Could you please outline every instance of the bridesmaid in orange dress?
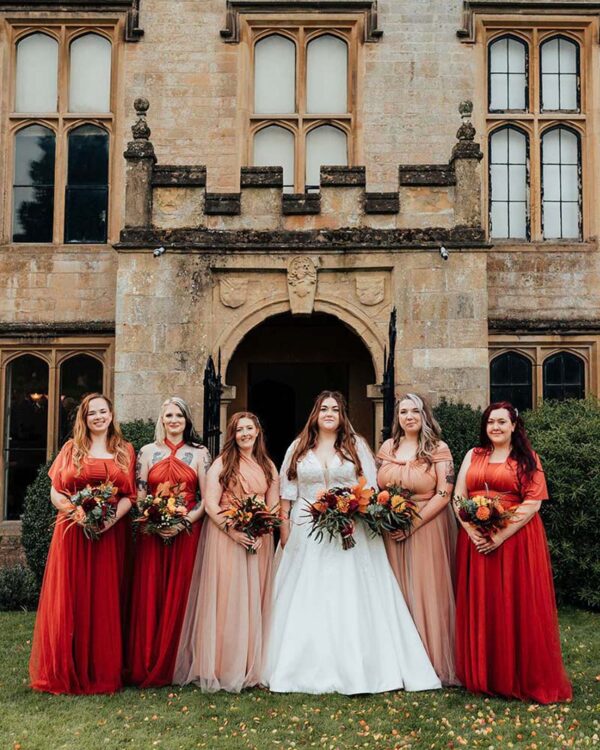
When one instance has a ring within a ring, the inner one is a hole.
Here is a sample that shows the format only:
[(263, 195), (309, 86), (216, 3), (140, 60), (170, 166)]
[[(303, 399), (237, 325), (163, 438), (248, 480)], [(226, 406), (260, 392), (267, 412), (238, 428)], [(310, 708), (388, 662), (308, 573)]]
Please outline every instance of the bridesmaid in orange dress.
[[(49, 550), (35, 626), (30, 664), (31, 687), (45, 692), (78, 694), (111, 693), (122, 688), (123, 649), (122, 638), (122, 582), (129, 531), (129, 522), (121, 520), (129, 511), (135, 491), (134, 478), (135, 453), (132, 446), (124, 440), (113, 415), (112, 404), (106, 396), (96, 393), (84, 397), (77, 411), (72, 439), (65, 444), (48, 472), (52, 481), (51, 500), (59, 513)], [(66, 514), (72, 507), (68, 498), (87, 485), (97, 486), (108, 479), (117, 487), (115, 518), (107, 522), (99, 540), (88, 540), (78, 524), (73, 524)]]
[[(190, 409), (182, 399), (173, 396), (163, 403), (155, 432), (155, 442), (143, 447), (139, 454), (136, 467), (138, 499), (155, 493), (159, 485), (167, 482), (169, 486), (182, 485), (188, 511), (187, 519), (192, 523), (191, 533), (182, 533), (182, 526), (163, 531), (161, 535), (137, 534), (132, 591), (131, 615), (128, 643), (128, 681), (143, 688), (164, 686), (172, 683), (176, 655), (199, 538), (203, 511), (198, 495), (199, 489), (203, 496), (207, 469), (210, 464), (210, 456), (206, 448), (201, 446), (193, 426)], [(161, 537), (176, 537), (168, 546)]]
[[(193, 681), (204, 691), (226, 690), (233, 693), (258, 684), (268, 626), (267, 616), (271, 598), (273, 543), (272, 535), (252, 539), (238, 531), (225, 527), (221, 511), (227, 508), (232, 498), (256, 495), (264, 498), (268, 508), (274, 508), (279, 501), (279, 482), (276, 468), (267, 455), (261, 426), (256, 416), (247, 412), (233, 414), (228, 425), (223, 450), (208, 472), (205, 500), (206, 512), (210, 519), (204, 525), (195, 565), (175, 669), (175, 681), (183, 685)], [(249, 554), (249, 548), (253, 548), (256, 554)]]
[(522, 420), (513, 406), (506, 401), (489, 405), (482, 415), (479, 447), (470, 450), (464, 459), (455, 487), (455, 496), (499, 496), (505, 508), (516, 507), (516, 514), (506, 527), (487, 537), (462, 520), (457, 547), (457, 580), (456, 659), (458, 676), (468, 690), (543, 703), (552, 703), (572, 699), (572, 688), (563, 665), (551, 566), (544, 528), (539, 513), (541, 502), (548, 498), (545, 476), (538, 456), (531, 448)]
[(381, 489), (393, 484), (410, 490), (417, 504), (420, 517), (407, 535), (401, 531), (385, 535), (384, 540), (388, 558), (431, 662), (441, 682), (446, 685), (458, 685), (454, 662), (454, 627), (455, 623), (454, 578), (454, 562), (456, 535), (456, 523), (449, 505), (454, 482), (453, 460), (447, 445), (441, 441), (441, 432), (428, 403), (419, 395), (408, 393), (397, 402), (392, 438), (384, 442), (377, 456), (380, 462), (378, 484)]

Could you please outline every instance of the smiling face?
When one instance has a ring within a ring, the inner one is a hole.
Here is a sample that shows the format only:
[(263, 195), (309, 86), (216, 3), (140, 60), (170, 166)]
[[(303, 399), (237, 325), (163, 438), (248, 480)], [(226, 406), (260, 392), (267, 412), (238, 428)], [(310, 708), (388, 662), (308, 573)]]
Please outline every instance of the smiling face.
[(259, 431), (253, 420), (247, 417), (243, 417), (239, 419), (236, 427), (235, 438), (237, 446), (241, 450), (252, 450), (258, 436)]
[(418, 434), (422, 426), (422, 418), (419, 408), (415, 402), (408, 398), (403, 400), (399, 403), (398, 410), (398, 420), (401, 428), (405, 434)]
[(183, 434), (186, 424), (185, 416), (180, 408), (175, 403), (168, 403), (164, 409), (162, 417), (163, 424), (166, 434), (169, 439), (178, 438)]
[(510, 444), (514, 430), (516, 425), (512, 423), (508, 410), (501, 407), (490, 412), (487, 422), (486, 429), (487, 434), (492, 444), (495, 448), (503, 447)]
[(338, 430), (340, 423), (340, 407), (335, 398), (327, 397), (322, 402), (319, 410), (318, 419), (318, 424), (319, 430), (330, 431), (334, 432)]
[(112, 414), (108, 404), (104, 398), (94, 398), (89, 402), (86, 420), (86, 425), (90, 433), (94, 435), (100, 435), (106, 433), (112, 421)]

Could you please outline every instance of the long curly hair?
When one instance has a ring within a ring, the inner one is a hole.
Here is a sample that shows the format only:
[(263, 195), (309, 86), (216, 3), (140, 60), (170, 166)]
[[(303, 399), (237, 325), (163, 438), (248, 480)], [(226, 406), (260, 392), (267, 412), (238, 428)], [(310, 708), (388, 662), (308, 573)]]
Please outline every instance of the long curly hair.
[(165, 400), (161, 406), (160, 412), (155, 427), (155, 440), (157, 444), (163, 444), (166, 437), (166, 432), (163, 421), (163, 417), (167, 406), (172, 404), (179, 408), (185, 419), (185, 426), (183, 436), (185, 444), (195, 447), (200, 447), (202, 444), (193, 424), (191, 412), (189, 405), (180, 397), (174, 396)]
[(418, 409), (421, 419), (421, 428), (419, 433), (416, 459), (425, 463), (430, 467), (433, 461), (433, 456), (437, 449), (441, 439), (441, 428), (434, 416), (430, 405), (426, 399), (418, 394), (412, 393), (406, 393), (398, 398), (395, 405), (393, 426), (392, 430), (393, 448), (397, 451), (401, 439), (405, 433), (399, 422), (399, 413), (400, 403), (404, 400), (410, 400)]
[(251, 420), (257, 429), (258, 433), (253, 447), (252, 456), (263, 471), (269, 487), (275, 478), (275, 467), (267, 452), (263, 431), (258, 417), (250, 412), (244, 411), (234, 413), (227, 425), (225, 440), (220, 456), (222, 460), (223, 467), (218, 480), (225, 489), (235, 484), (239, 473), (240, 459), (240, 451), (236, 441), (236, 432), (240, 420), (244, 418)]
[(511, 423), (515, 425), (511, 440), (511, 450), (509, 455), (517, 464), (517, 474), (519, 481), (530, 479), (537, 467), (536, 458), (525, 429), (524, 423), (516, 408), (508, 401), (493, 402), (484, 410), (481, 420), (479, 443), (479, 447), (485, 450), (493, 451), (493, 445), (487, 433), (487, 424), (491, 412), (498, 409), (504, 409), (508, 412)]
[(358, 454), (356, 444), (356, 434), (353, 430), (349, 421), (347, 407), (344, 397), (340, 392), (327, 390), (320, 393), (317, 398), (306, 423), (298, 438), (298, 441), (292, 456), (287, 474), (289, 480), (297, 479), (297, 464), (306, 454), (310, 450), (316, 446), (319, 434), (318, 419), (322, 404), (326, 399), (331, 398), (337, 402), (339, 409), (339, 424), (334, 448), (342, 460), (348, 460), (355, 464), (357, 475), (362, 475), (362, 466)]
[(124, 438), (114, 414), (112, 401), (105, 395), (97, 392), (86, 395), (82, 400), (77, 410), (74, 423), (72, 440), (73, 448), (72, 457), (78, 476), (81, 472), (81, 466), (84, 459), (88, 456), (91, 445), (91, 439), (89, 430), (87, 426), (87, 419), (91, 401), (95, 399), (104, 399), (112, 416), (112, 420), (108, 428), (106, 439), (107, 452), (114, 455), (116, 464), (125, 472), (129, 469), (131, 458), (129, 444)]

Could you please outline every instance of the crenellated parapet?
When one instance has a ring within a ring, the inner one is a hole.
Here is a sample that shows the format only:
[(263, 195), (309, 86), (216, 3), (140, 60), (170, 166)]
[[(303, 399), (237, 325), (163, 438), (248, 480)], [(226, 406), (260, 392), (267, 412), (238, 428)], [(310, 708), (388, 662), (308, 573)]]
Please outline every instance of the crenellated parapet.
[[(392, 237), (432, 235), (442, 242), (465, 230), (472, 242), (482, 242), (480, 161), (482, 156), (471, 121), (472, 103), (463, 101), (459, 110), (463, 121), (457, 133), (457, 141), (447, 164), (399, 165), (398, 190), (386, 192), (367, 191), (367, 172), (364, 166), (321, 166), (319, 190), (297, 194), (284, 192), (282, 167), (241, 167), (239, 192), (221, 193), (207, 191), (207, 171), (204, 165), (165, 165), (157, 164), (146, 119), (148, 100), (138, 98), (134, 103), (137, 119), (132, 129), (133, 138), (124, 154), (127, 161), (126, 219), (121, 244), (132, 242), (134, 237), (152, 237), (156, 243), (164, 238), (185, 237), (191, 241), (194, 232), (265, 233), (313, 233), (334, 232), (341, 229), (389, 232)], [(205, 245), (205, 235), (193, 244)]]

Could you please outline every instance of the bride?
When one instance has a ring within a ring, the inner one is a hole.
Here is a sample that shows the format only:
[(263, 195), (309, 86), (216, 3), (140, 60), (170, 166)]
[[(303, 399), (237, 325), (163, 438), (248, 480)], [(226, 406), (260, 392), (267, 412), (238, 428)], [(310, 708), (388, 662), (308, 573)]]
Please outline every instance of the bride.
[(275, 692), (338, 693), (346, 694), (375, 693), (404, 688), (408, 690), (427, 690), (441, 687), (413, 622), (389, 564), (382, 539), (371, 538), (359, 522), (355, 533), (356, 547), (344, 551), (339, 539), (318, 541), (308, 536), (307, 503), (314, 501), (319, 490), (356, 484), (358, 476), (364, 475), (369, 486), (376, 487), (376, 469), (373, 457), (364, 439), (353, 432), (347, 416), (344, 399), (339, 392), (325, 391), (319, 395), (303, 430), (287, 451), (281, 471), (282, 514), (287, 518), (281, 529), (282, 553), (275, 579), (271, 628), (262, 680)]

